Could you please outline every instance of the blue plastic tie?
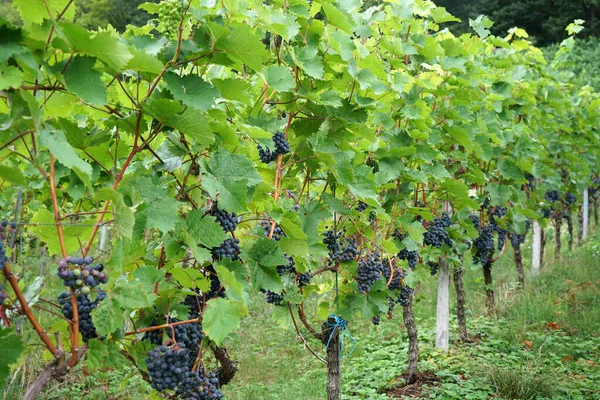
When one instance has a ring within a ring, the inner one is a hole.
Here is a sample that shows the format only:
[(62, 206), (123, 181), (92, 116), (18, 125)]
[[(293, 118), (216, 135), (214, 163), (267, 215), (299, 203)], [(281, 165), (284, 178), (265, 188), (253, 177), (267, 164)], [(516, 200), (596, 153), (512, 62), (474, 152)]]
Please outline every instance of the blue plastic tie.
[(348, 328), (345, 320), (333, 314), (328, 317), (334, 319), (335, 323), (330, 323), (328, 318), (327, 325), (332, 328), (326, 347), (327, 349), (337, 329), (340, 328), (341, 332), (340, 331), (341, 343), (341, 350), (344, 346), (344, 338), (346, 333), (353, 342), (353, 346), (350, 352), (346, 355), (340, 354), (341, 358), (346, 358), (352, 354), (356, 346), (356, 340), (351, 334)]

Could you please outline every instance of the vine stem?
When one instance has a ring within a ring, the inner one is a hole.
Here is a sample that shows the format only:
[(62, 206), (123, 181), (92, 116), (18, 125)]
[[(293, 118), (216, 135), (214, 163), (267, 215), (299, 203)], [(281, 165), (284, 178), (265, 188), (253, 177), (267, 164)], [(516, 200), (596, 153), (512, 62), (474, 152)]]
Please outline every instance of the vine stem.
[[(55, 172), (55, 159), (53, 154), (50, 154), (50, 188), (55, 220), (59, 242), (63, 258), (67, 257), (67, 253), (64, 239), (62, 226), (56, 191)], [(72, 332), (70, 336), (71, 346), (71, 358), (69, 362), (69, 366), (73, 366), (78, 362), (79, 332), (79, 322), (77, 302), (77, 297), (73, 288), (71, 288), (71, 301), (73, 316), (70, 324)]]
[(11, 286), (19, 302), (24, 313), (38, 335), (49, 351), (56, 357), (60, 356), (60, 352), (54, 344), (50, 340), (48, 336), (39, 323), (33, 314), (18, 285), (17, 281), (10, 268), (7, 262), (5, 262), (3, 272), (4, 276)]
[(192, 323), (200, 323), (201, 319), (199, 318), (195, 318), (197, 319), (193, 319), (187, 320), (174, 322), (172, 323), (168, 323), (161, 325), (144, 328), (138, 329), (131, 331), (126, 332), (125, 331), (124, 336), (128, 336), (155, 330), (167, 328), (171, 328), (174, 326), (187, 324)]
[[(138, 143), (140, 127), (142, 116), (141, 110), (138, 110), (138, 115), (137, 117), (135, 134), (133, 147), (119, 174), (115, 179), (115, 181), (112, 187), (112, 190), (115, 190), (122, 179), (126, 170), (127, 169), (138, 150)], [(82, 252), (83, 257), (85, 257), (89, 251), (96, 235), (99, 229), (101, 223), (107, 211), (110, 204), (110, 199), (107, 199), (96, 221), (96, 223), (88, 240), (85, 247)]]
[(325, 364), (327, 364), (327, 362), (314, 351), (308, 344), (306, 340), (302, 334), (301, 333), (299, 329), (290, 304), (288, 302), (288, 308), (295, 328), (299, 338), (301, 338), (301, 339), (306, 347), (317, 359)]

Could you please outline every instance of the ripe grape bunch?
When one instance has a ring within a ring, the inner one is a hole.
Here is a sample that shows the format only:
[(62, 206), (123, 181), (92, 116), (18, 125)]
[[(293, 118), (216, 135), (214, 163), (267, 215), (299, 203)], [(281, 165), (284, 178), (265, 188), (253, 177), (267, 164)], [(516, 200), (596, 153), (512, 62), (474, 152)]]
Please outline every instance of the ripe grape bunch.
[(284, 297), (283, 294), (276, 293), (268, 290), (265, 292), (266, 300), (267, 304), (272, 304), (276, 306), (281, 306)]
[(177, 32), (181, 17), (181, 0), (162, 0), (158, 6), (159, 16), (158, 20), (159, 24), (157, 28), (160, 32), (164, 33), (168, 38), (173, 39), (177, 38)]
[(173, 390), (183, 383), (188, 375), (190, 358), (189, 355), (189, 350), (184, 347), (183, 343), (179, 343), (171, 347), (162, 345), (148, 352), (148, 357), (146, 361), (148, 369), (148, 373), (151, 378), (151, 386), (158, 391)]
[(298, 286), (302, 288), (303, 287), (309, 285), (311, 281), (311, 275), (310, 271), (307, 271), (307, 272), (300, 274), (297, 275), (297, 278)]
[[(190, 323), (172, 326), (173, 329), (166, 329), (167, 334), (172, 340), (182, 344), (190, 353), (190, 369), (193, 365), (199, 352), (201, 343), (204, 338), (204, 334), (202, 332), (202, 325), (196, 322), (194, 323)], [(166, 322), (171, 323), (178, 322), (179, 320), (175, 318), (169, 318)], [(174, 332), (175, 336), (173, 339), (173, 333)]]
[[(92, 301), (87, 294), (81, 294), (77, 295), (77, 304), (79, 324), (79, 330), (82, 335), (83, 341), (87, 342), (91, 339), (98, 337), (92, 318), (91, 313), (106, 296), (106, 292), (99, 292), (96, 300)], [(62, 306), (61, 313), (68, 319), (73, 319), (73, 311), (70, 294), (66, 292), (61, 292), (58, 297), (58, 303)]]
[(12, 235), (15, 231), (18, 225), (14, 222), (10, 223), (6, 220), (5, 220), (0, 223), (0, 241), (4, 241), (8, 239), (8, 234)]
[(228, 258), (234, 261), (239, 259), (240, 249), (239, 245), (240, 241), (239, 239), (228, 238), (218, 247), (212, 248), (211, 251), (212, 255), (215, 260), (221, 260), (224, 258)]
[(264, 230), (264, 234), (267, 238), (271, 234), (271, 230), (273, 230), (273, 232), (271, 236), (271, 239), (278, 241), (283, 237), (287, 237), (285, 233), (279, 224), (275, 224), (275, 225), (274, 229), (270, 220), (264, 220), (260, 222), (260, 224)]
[(356, 204), (355, 210), (359, 212), (360, 213), (364, 211), (368, 208), (368, 205), (365, 203), (361, 201), (358, 201), (357, 206)]
[(447, 213), (443, 213), (441, 217), (434, 218), (434, 220), (429, 226), (424, 234), (424, 244), (434, 247), (439, 248), (444, 244), (452, 247), (453, 244), (446, 229), (452, 225), (449, 215)]
[(568, 192), (565, 196), (565, 200), (566, 204), (571, 205), (576, 203), (577, 199), (576, 195), (573, 193)]
[(385, 259), (381, 261), (381, 271), (386, 281), (386, 283), (389, 282), (388, 287), (391, 290), (395, 290), (401, 288), (402, 280), (406, 275), (404, 271), (396, 265), (396, 259)]
[(101, 264), (92, 265), (94, 261), (92, 257), (88, 256), (84, 258), (79, 258), (69, 256), (60, 261), (57, 272), (57, 276), (63, 280), (63, 284), (74, 289), (78, 289), (83, 294), (88, 295), (92, 288), (108, 282), (108, 277), (104, 271), (104, 266)]
[(223, 398), (223, 394), (219, 388), (219, 381), (215, 373), (209, 373), (205, 375), (203, 369), (201, 368), (197, 371), (189, 371), (181, 383), (178, 387), (175, 394), (179, 400), (219, 400)]
[(272, 137), (274, 145), (274, 150), (267, 148), (263, 148), (259, 143), (257, 146), (259, 157), (262, 162), (267, 164), (271, 162), (276, 160), (278, 156), (286, 154), (290, 152), (290, 147), (289, 143), (282, 132), (278, 131)]
[(280, 265), (276, 267), (276, 271), (279, 276), (283, 276), (286, 272), (294, 273), (296, 272), (295, 267), (295, 263), (293, 258), (289, 256), (285, 255), (283, 256), (288, 260), (288, 264)]
[(359, 254), (355, 237), (343, 238), (343, 231), (336, 232), (333, 230), (327, 230), (324, 234), (325, 237), (322, 242), (327, 246), (329, 252), (328, 263), (330, 265), (336, 262), (347, 262), (355, 259)]
[(215, 217), (217, 221), (222, 227), (225, 232), (233, 232), (237, 227), (239, 219), (235, 213), (229, 213), (224, 210), (220, 209), (215, 205), (213, 209), (212, 213)]
[(377, 252), (372, 252), (358, 260), (358, 273), (356, 280), (358, 283), (358, 288), (361, 293), (366, 294), (369, 292), (371, 287), (374, 282), (381, 278), (382, 274), (382, 264), (380, 254)]
[(1, 284), (0, 286), (0, 305), (3, 305), (6, 299), (8, 299), (8, 295), (7, 294), (4, 290), (3, 286)]
[[(413, 271), (416, 267), (419, 259), (418, 251), (414, 250), (409, 250), (404, 248), (397, 254), (398, 260), (404, 260), (408, 261), (408, 265)], [(406, 236), (406, 234), (398, 232), (394, 232), (394, 236), (397, 240), (402, 241)]]
[(479, 235), (474, 241), (473, 245), (475, 249), (475, 253), (473, 259), (475, 264), (480, 263), (483, 265), (486, 264), (494, 249), (494, 242), (493, 238), (494, 230), (494, 226), (490, 224), (482, 226), (480, 226), (480, 220), (478, 216), (472, 214), (471, 219), (474, 225), (478, 229)]
[(560, 194), (558, 190), (552, 190), (546, 192), (544, 198), (549, 202), (556, 202), (560, 201)]
[(511, 245), (515, 248), (519, 246), (519, 245), (525, 242), (526, 236), (528, 232), (530, 229), (531, 224), (529, 220), (527, 220), (526, 223), (526, 230), (524, 234), (519, 234), (515, 232), (510, 233), (510, 237)]

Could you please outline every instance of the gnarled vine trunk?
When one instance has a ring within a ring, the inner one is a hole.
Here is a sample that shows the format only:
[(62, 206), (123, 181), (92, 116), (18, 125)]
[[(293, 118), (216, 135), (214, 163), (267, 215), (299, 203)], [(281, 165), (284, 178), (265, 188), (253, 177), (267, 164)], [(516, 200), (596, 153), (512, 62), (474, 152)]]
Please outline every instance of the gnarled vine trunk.
[(408, 359), (408, 367), (405, 375), (407, 384), (413, 384), (417, 379), (418, 355), (418, 334), (412, 308), (413, 295), (411, 295), (407, 304), (408, 305), (403, 306), (403, 320), (406, 327), (409, 340)]
[(567, 217), (567, 221), (568, 239), (568, 247), (570, 253), (572, 251), (574, 239), (572, 214), (570, 212)]
[(227, 384), (233, 379), (237, 372), (239, 367), (239, 362), (231, 359), (225, 347), (220, 347), (212, 345), (211, 348), (215, 356), (218, 361), (220, 366), (217, 373), (220, 385), (222, 386)]
[(541, 261), (540, 267), (543, 267), (544, 263), (544, 255), (546, 243), (546, 235), (544, 230), (542, 228), (541, 233), (541, 249), (540, 253), (541, 253), (540, 257), (540, 261)]
[(334, 319), (330, 318), (327, 323), (323, 323), (321, 337), (322, 341), (327, 347), (326, 361), (327, 365), (327, 400), (341, 400), (341, 374), (340, 363), (341, 353), (340, 328), (329, 326), (335, 323)]
[(562, 215), (559, 214), (554, 216), (555, 236), (555, 252), (554, 257), (557, 261), (560, 257), (561, 249), (562, 242), (561, 241)]
[(583, 240), (583, 211), (581, 205), (578, 212), (578, 243), (580, 246)]
[(515, 265), (517, 270), (519, 285), (521, 289), (524, 289), (525, 285), (525, 276), (523, 263), (523, 259), (521, 249), (521, 243), (518, 243), (517, 246), (513, 246), (514, 252), (514, 257)]
[(490, 315), (493, 315), (495, 312), (495, 298), (493, 286), (492, 271), (493, 259), (493, 255), (490, 255), (486, 263), (484, 264), (483, 269), (486, 297), (486, 307)]
[(461, 266), (461, 268), (454, 268), (453, 278), (457, 299), (457, 305), (456, 312), (458, 321), (459, 335), (461, 340), (466, 340), (468, 337), (468, 333), (466, 324), (465, 307), (465, 297), (463, 279), (464, 274), (464, 270)]

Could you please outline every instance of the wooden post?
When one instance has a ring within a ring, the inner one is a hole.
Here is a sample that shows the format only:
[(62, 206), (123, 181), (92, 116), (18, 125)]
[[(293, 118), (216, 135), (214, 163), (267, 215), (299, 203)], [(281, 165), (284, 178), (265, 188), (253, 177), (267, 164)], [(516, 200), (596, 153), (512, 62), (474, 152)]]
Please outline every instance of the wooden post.
[(541, 254), (542, 230), (540, 225), (538, 221), (534, 219), (533, 224), (533, 236), (532, 269), (533, 273), (535, 274), (539, 273), (541, 265)]
[(326, 357), (327, 367), (327, 400), (341, 400), (341, 370), (340, 366), (341, 350), (341, 344), (339, 336), (340, 332), (339, 328), (334, 328), (329, 324), (335, 324), (335, 318), (329, 318), (327, 323), (322, 324), (322, 342), (326, 345), (328, 345)]
[(588, 237), (589, 223), (589, 190), (585, 189), (583, 193), (583, 199), (584, 197), (583, 206), (583, 235), (582, 239), (585, 241)]
[(444, 258), (439, 259), (438, 276), (437, 308), (436, 319), (436, 347), (442, 349), (447, 352), (449, 347), (449, 295), (450, 273), (449, 262)]

